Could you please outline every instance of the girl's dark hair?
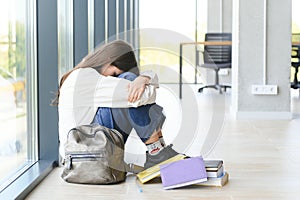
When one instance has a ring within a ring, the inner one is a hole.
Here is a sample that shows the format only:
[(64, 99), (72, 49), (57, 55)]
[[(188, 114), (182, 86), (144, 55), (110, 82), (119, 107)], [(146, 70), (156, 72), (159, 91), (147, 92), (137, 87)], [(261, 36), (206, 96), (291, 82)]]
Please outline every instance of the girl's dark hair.
[(120, 56), (114, 61), (111, 64), (124, 71), (130, 71), (133, 67), (131, 66), (137, 66), (137, 62), (135, 58), (134, 52), (130, 51), (131, 52), (128, 52)]
[(62, 76), (61, 81), (60, 79), (59, 89), (56, 95), (56, 98), (52, 101), (52, 105), (58, 105), (59, 101), (60, 88), (69, 75), (75, 70), (79, 68), (98, 68), (103, 66), (107, 64), (111, 64), (124, 71), (125, 72), (129, 71), (139, 75), (139, 70), (137, 64), (136, 58), (132, 47), (126, 42), (122, 40), (118, 40), (111, 42), (101, 46), (89, 54), (76, 66), (71, 70)]

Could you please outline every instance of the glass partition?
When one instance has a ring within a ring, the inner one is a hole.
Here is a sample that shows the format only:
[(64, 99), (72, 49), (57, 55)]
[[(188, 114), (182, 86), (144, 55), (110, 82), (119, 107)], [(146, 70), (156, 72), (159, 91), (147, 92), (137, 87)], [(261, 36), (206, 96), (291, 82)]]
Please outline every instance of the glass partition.
[(36, 134), (37, 127), (36, 116), (37, 112), (36, 91), (36, 45), (35, 40), (36, 36), (35, 31), (35, 4), (33, 0), (11, 0), (9, 1), (0, 1), (0, 161), (1, 165), (0, 170), (0, 191), (6, 187), (10, 181), (14, 179), (30, 166), (37, 160), (37, 139)]
[[(298, 10), (300, 6), (300, 1), (298, 0), (292, 0), (292, 42), (300, 42), (300, 14)], [(291, 67), (291, 72), (290, 81), (293, 82), (294, 80), (294, 78), (295, 68)], [(293, 62), (297, 62), (299, 60), (297, 59), (292, 59)], [(298, 72), (297, 76), (298, 80), (300, 79), (300, 75)]]
[[(159, 75), (161, 83), (178, 83), (179, 71), (179, 51), (180, 43), (198, 41), (203, 40), (207, 25), (207, 0), (196, 0), (192, 1), (176, 0), (166, 0), (162, 1), (158, 0), (154, 0), (150, 1), (139, 1), (139, 25), (140, 31), (139, 35), (140, 41), (140, 46), (139, 50), (140, 56), (140, 66), (141, 70), (146, 70), (150, 69), (155, 71)], [(183, 72), (184, 82), (194, 83), (195, 63), (195, 45), (185, 45), (183, 49)], [(169, 73), (174, 71), (173, 76)]]
[[(73, 43), (73, 0), (59, 0), (57, 1), (58, 11), (58, 48), (59, 52), (58, 54), (59, 58), (58, 62), (59, 78), (68, 71), (73, 68), (74, 63), (73, 48), (74, 44)], [(90, 2), (92, 1), (87, 1)]]

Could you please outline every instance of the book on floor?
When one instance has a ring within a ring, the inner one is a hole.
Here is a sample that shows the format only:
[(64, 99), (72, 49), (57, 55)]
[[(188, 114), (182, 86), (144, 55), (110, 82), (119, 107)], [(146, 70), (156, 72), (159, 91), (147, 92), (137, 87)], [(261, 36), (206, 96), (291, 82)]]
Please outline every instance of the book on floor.
[(223, 160), (211, 160), (205, 159), (204, 161), (206, 170), (209, 171), (216, 171), (223, 166)]
[(161, 178), (164, 190), (165, 189), (170, 189), (177, 188), (190, 185), (195, 184), (202, 182), (207, 181), (207, 176), (204, 162), (202, 156), (197, 156), (199, 157), (192, 157), (166, 164), (160, 165), (160, 170)]
[(195, 184), (197, 185), (202, 186), (212, 186), (221, 187), (225, 185), (228, 181), (229, 180), (229, 176), (228, 172), (224, 172), (222, 176), (217, 178), (213, 178), (209, 177), (208, 176), (207, 181), (199, 183)]
[(179, 154), (175, 156), (158, 164), (151, 167), (137, 174), (137, 177), (141, 183), (144, 183), (153, 179), (156, 177), (160, 176), (160, 165), (169, 163), (184, 159), (187, 156), (180, 154)]
[(213, 178), (221, 177), (223, 175), (224, 171), (224, 167), (222, 166), (217, 170), (206, 170), (207, 176)]

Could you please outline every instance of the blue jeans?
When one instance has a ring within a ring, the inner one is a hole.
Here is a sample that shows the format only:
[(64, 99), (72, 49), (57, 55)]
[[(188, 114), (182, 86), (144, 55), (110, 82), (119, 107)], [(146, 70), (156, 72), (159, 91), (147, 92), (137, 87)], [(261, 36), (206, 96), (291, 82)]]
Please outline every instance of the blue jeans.
[[(109, 108), (99, 107), (92, 123), (96, 123), (105, 126), (109, 128), (118, 130), (123, 136), (125, 143), (132, 129), (134, 129), (143, 142), (147, 141), (154, 131), (162, 128), (162, 126), (165, 120), (165, 116), (162, 111), (164, 111), (162, 107), (154, 103), (154, 104), (145, 105), (135, 108)], [(126, 72), (119, 75), (118, 78), (122, 78), (133, 81), (137, 77), (134, 73)]]

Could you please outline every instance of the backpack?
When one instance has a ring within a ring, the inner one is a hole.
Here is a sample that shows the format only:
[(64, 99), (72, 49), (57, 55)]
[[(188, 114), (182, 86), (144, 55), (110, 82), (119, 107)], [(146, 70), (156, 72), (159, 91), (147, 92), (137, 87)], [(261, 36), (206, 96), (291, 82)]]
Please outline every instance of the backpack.
[(65, 152), (65, 156), (63, 164), (64, 166), (61, 176), (65, 181), (72, 183), (97, 184), (111, 184), (125, 181), (126, 175), (126, 171), (128, 171), (128, 167), (124, 160), (124, 145), (123, 136), (116, 130), (112, 129), (96, 124), (91, 124), (89, 125), (82, 125), (74, 128), (69, 131), (67, 136), (67, 140), (64, 146)]

